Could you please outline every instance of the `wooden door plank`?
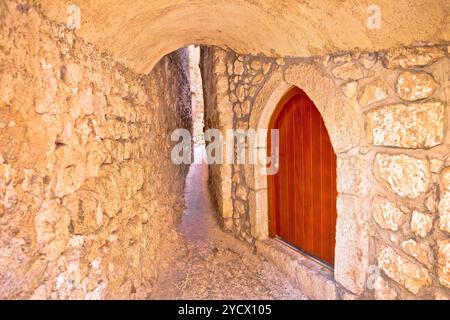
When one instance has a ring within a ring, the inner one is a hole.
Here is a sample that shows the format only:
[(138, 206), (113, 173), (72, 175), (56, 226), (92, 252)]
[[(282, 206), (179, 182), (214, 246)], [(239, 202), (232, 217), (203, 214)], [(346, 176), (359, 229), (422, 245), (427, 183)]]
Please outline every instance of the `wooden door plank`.
[(286, 141), (287, 155), (287, 174), (286, 178), (287, 182), (288, 198), (288, 212), (286, 213), (288, 217), (288, 237), (290, 243), (295, 244), (295, 201), (294, 174), (295, 157), (294, 146), (294, 138), (293, 133), (295, 104), (294, 103), (295, 97), (289, 102), (286, 118), (287, 116), (287, 130), (288, 132)]
[(301, 156), (302, 158), (303, 137), (300, 124), (302, 120), (302, 109), (301, 100), (297, 97), (294, 101), (294, 108), (295, 106), (294, 115), (293, 131), (294, 143), (293, 149), (294, 159), (294, 205), (295, 211), (294, 209), (295, 218), (294, 222), (295, 226), (295, 236), (294, 241), (296, 246), (301, 246), (303, 239), (302, 227), (303, 225), (303, 196), (301, 187), (301, 183), (303, 179), (303, 172), (302, 163)]
[(313, 206), (312, 210), (313, 240), (313, 252), (318, 255), (321, 255), (321, 244), (323, 236), (321, 232), (322, 217), (322, 200), (321, 179), (322, 172), (321, 157), (321, 140), (320, 142), (321, 132), (320, 123), (321, 119), (320, 114), (311, 101), (309, 103), (311, 108), (312, 122), (312, 130), (311, 134), (312, 138), (312, 150), (311, 154), (312, 158), (311, 174), (312, 178), (312, 200)]

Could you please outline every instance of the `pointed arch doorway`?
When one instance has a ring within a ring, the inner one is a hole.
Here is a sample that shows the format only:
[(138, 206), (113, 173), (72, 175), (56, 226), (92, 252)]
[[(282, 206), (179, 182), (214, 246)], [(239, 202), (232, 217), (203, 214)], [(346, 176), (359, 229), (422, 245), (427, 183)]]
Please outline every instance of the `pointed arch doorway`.
[(295, 87), (288, 91), (280, 101), (271, 118), (269, 129), (279, 129), (279, 168), (277, 174), (268, 177), (269, 213), (269, 236), (278, 238), (292, 246), (330, 266), (334, 266), (335, 239), (337, 214), (336, 209), (336, 155), (334, 151), (326, 128), (320, 113), (310, 98), (300, 89)]

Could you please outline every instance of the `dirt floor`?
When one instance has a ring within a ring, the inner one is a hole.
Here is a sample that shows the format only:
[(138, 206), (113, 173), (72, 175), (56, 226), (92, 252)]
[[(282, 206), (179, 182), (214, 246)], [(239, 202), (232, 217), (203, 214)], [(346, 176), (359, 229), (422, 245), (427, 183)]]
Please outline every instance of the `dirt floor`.
[[(170, 236), (163, 249), (163, 257), (159, 272), (159, 276), (153, 291), (147, 298), (151, 299), (307, 299), (304, 295), (291, 285), (285, 276), (269, 263), (253, 253), (250, 246), (236, 239), (231, 235), (222, 231), (218, 225), (207, 187), (208, 171), (207, 165), (202, 163), (191, 166), (187, 180), (185, 193), (186, 207), (182, 221), (175, 232)], [(197, 160), (201, 156), (203, 148), (197, 146), (196, 153)]]

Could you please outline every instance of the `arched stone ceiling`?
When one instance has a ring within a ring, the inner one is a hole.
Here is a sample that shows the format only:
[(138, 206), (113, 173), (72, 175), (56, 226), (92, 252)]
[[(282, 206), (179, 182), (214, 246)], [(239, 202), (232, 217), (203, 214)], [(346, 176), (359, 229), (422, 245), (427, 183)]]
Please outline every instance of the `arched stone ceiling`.
[[(81, 9), (81, 28), (75, 32), (102, 50), (111, 54), (120, 62), (137, 72), (147, 73), (162, 56), (181, 47), (191, 44), (207, 44), (231, 48), (240, 53), (262, 54), (270, 56), (305, 56), (318, 55), (358, 48), (362, 50), (378, 50), (412, 44), (450, 42), (450, 0), (380, 0), (372, 1), (350, 0), (69, 0), (30, 0), (41, 5), (44, 13), (54, 21), (66, 23), (67, 19), (67, 5), (76, 4)], [(382, 26), (380, 30), (369, 30), (366, 25), (368, 16), (367, 9), (369, 4), (376, 4), (381, 8)]]

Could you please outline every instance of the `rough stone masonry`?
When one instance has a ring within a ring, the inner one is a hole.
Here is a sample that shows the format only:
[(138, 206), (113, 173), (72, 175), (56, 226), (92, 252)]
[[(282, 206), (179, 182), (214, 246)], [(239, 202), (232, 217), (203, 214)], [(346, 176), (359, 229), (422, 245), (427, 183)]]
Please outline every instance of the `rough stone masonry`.
[[(184, 9), (158, 19), (150, 19), (167, 10), (157, 2), (137, 1), (138, 9), (128, 11), (129, 2), (117, 1), (105, 8), (101, 2), (85, 2), (84, 28), (77, 33), (66, 29), (65, 2), (4, 0), (0, 2), (0, 298), (84, 299), (143, 298), (154, 283), (161, 245), (179, 219), (183, 208), (183, 188), (188, 166), (175, 166), (170, 159), (170, 135), (174, 128), (192, 128), (187, 52), (181, 49), (164, 56), (183, 45), (202, 40), (242, 52), (203, 46), (201, 60), (205, 107), (205, 127), (219, 130), (261, 128), (278, 93), (295, 85), (305, 91), (320, 110), (337, 156), (338, 211), (335, 270), (322, 274), (309, 260), (297, 255), (294, 262), (279, 254), (276, 262), (309, 297), (336, 299), (450, 299), (450, 116), (448, 111), (450, 56), (447, 15), (442, 0), (428, 1), (426, 12), (406, 1), (385, 1), (388, 21), (403, 21), (401, 12), (411, 13), (411, 20), (369, 35), (364, 28), (348, 28), (349, 22), (360, 19), (359, 12), (342, 3), (352, 14), (330, 16), (326, 9), (312, 13), (306, 0), (297, 11), (279, 7), (285, 2), (263, 2), (286, 19), (272, 19), (278, 15), (253, 9), (248, 1), (217, 1), (221, 8), (227, 6), (235, 13), (220, 20), (205, 2), (195, 2), (193, 7), (176, 0), (176, 8), (198, 9), (207, 24), (185, 25), (180, 17), (186, 17)], [(262, 254), (267, 226), (267, 187), (253, 165), (212, 165), (209, 184), (219, 212), (222, 227)], [(100, 11), (123, 18), (124, 24), (95, 19)], [(250, 24), (246, 33), (233, 26), (235, 22)], [(245, 54), (261, 52), (272, 57)], [(146, 12), (141, 16), (132, 16), (133, 12)], [(373, 275), (370, 270), (379, 271), (373, 282)], [(328, 21), (337, 22), (329, 29)]]
[[(241, 55), (218, 48), (203, 48), (203, 64), (205, 100), (205, 123), (207, 127), (218, 128), (224, 131), (229, 127), (237, 129), (257, 128), (257, 121), (264, 112), (264, 104), (279, 85), (298, 86), (310, 96), (321, 112), (338, 158), (337, 170), (338, 208), (336, 263), (333, 276), (339, 298), (413, 299), (448, 299), (450, 295), (450, 227), (450, 146), (448, 102), (449, 90), (448, 74), (450, 69), (449, 45), (407, 47), (375, 52), (352, 51), (324, 57), (277, 59), (260, 56)], [(253, 245), (261, 239), (261, 235), (254, 231), (255, 226), (267, 213), (264, 179), (251, 165), (210, 165), (210, 184), (220, 212), (223, 227)], [(288, 267), (293, 277), (306, 294), (323, 298), (336, 298), (336, 291), (321, 295), (315, 287), (305, 287), (309, 276), (299, 279), (298, 273)], [(379, 275), (372, 286), (367, 286), (372, 276), (367, 270), (379, 270)], [(335, 109), (338, 98), (345, 102)], [(334, 93), (327, 98), (327, 88)], [(286, 259), (276, 254), (278, 260)]]
[(145, 297), (155, 278), (159, 244), (179, 217), (183, 208), (182, 193), (187, 166), (174, 166), (170, 160), (170, 133), (174, 128), (191, 128), (190, 97), (186, 51), (181, 50), (163, 58), (150, 75), (138, 75), (117, 63), (60, 25), (48, 21), (35, 7), (13, 1), (1, 1), (0, 6), (0, 293), (1, 298), (77, 299), (122, 298)]

